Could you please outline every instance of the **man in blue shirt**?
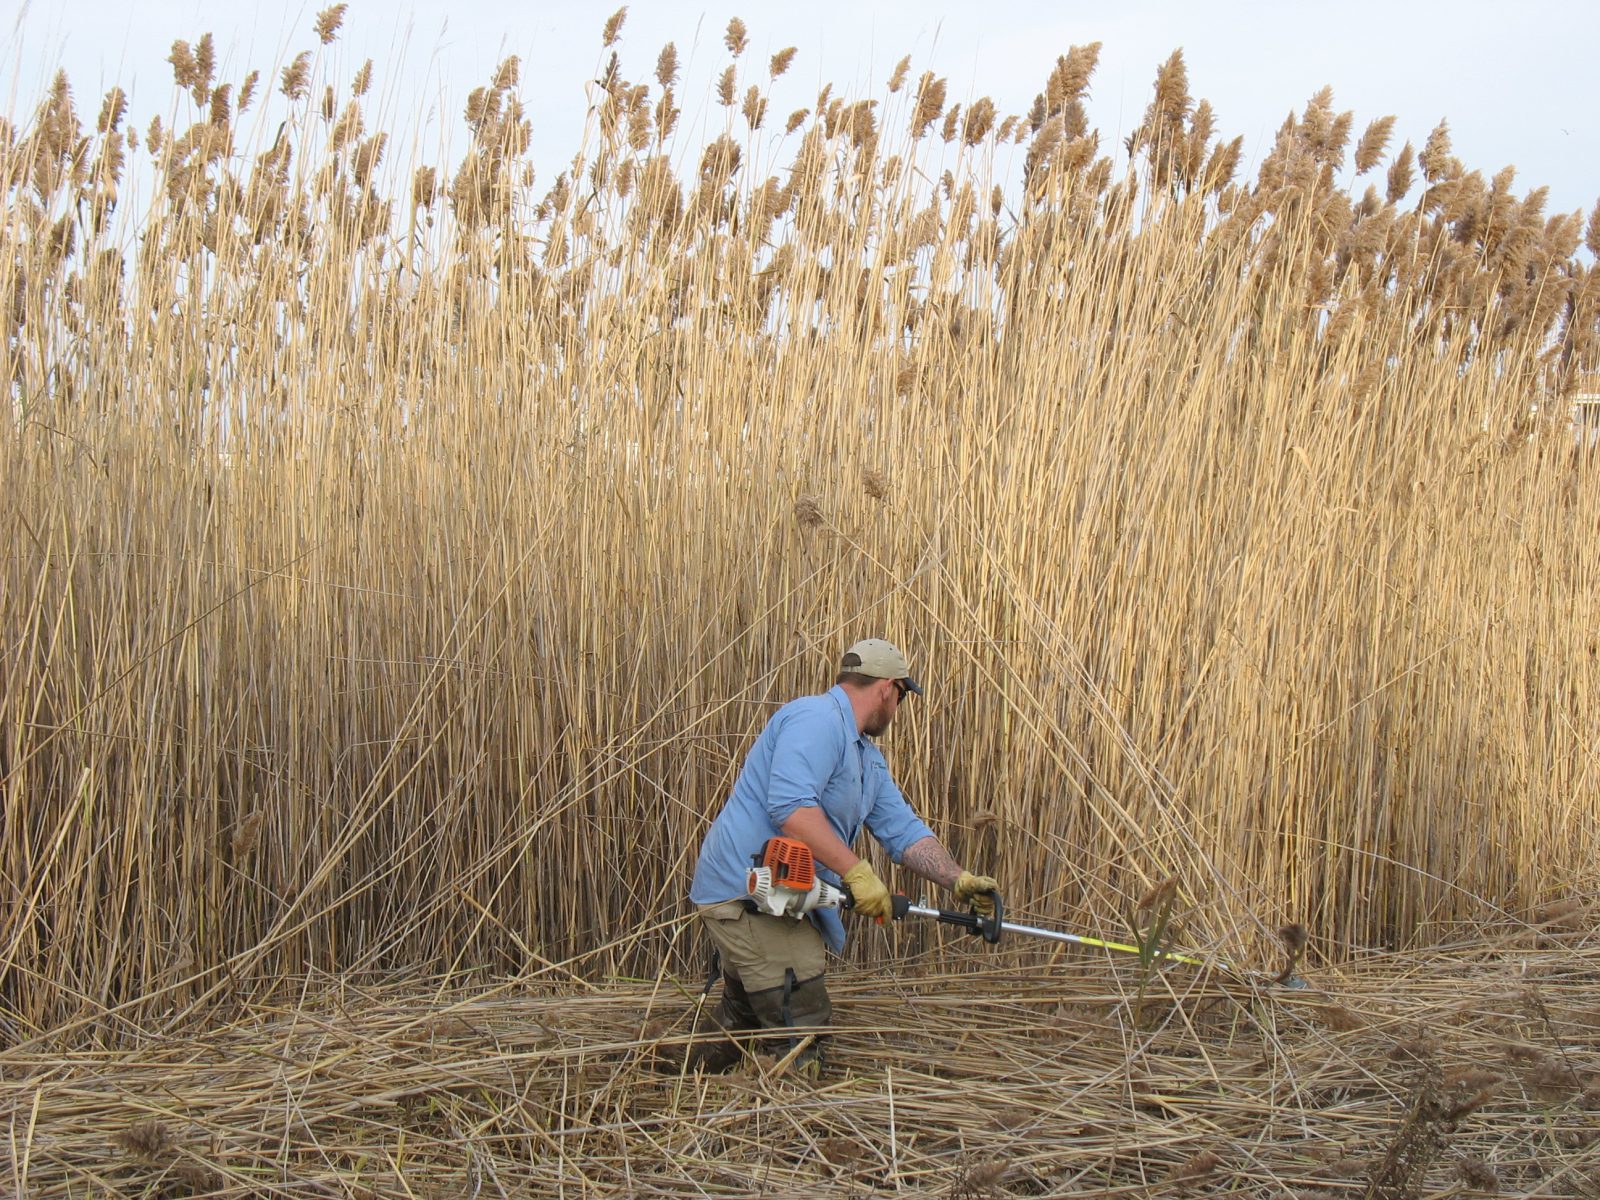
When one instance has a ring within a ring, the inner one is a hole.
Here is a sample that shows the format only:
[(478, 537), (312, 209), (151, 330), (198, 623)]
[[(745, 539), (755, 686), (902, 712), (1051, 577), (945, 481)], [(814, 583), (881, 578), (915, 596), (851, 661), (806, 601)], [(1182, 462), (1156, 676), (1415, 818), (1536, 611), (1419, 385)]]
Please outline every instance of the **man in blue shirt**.
[[(803, 919), (755, 911), (747, 903), (749, 868), (768, 840), (779, 835), (806, 843), (813, 854), (820, 877), (850, 889), (855, 914), (881, 920), (891, 916), (890, 892), (868, 863), (851, 849), (865, 826), (893, 860), (920, 876), (951, 890), (959, 901), (992, 915), (995, 879), (965, 871), (910, 806), (891, 777), (883, 755), (871, 740), (886, 731), (907, 694), (923, 694), (901, 652), (885, 640), (873, 638), (857, 642), (843, 656), (835, 685), (826, 693), (794, 699), (775, 713), (749, 751), (731, 795), (704, 838), (689, 896), (720, 957), (724, 991), (715, 1019), (727, 1031), (788, 1027), (801, 1033), (828, 1025), (832, 1007), (824, 984), (825, 946), (838, 954), (845, 945), (845, 930), (837, 909), (819, 909)], [(737, 1062), (738, 1047), (726, 1043), (696, 1048), (696, 1061), (714, 1068)], [(818, 1035), (797, 1055), (796, 1064), (814, 1076), (820, 1067), (823, 1039)]]

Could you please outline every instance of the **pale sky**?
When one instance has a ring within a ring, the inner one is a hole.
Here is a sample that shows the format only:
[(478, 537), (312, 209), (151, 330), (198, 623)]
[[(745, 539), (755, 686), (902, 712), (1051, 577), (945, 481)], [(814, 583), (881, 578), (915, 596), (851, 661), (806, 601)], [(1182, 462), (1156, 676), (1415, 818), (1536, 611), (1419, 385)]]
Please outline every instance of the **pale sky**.
[[(848, 98), (878, 98), (896, 61), (910, 53), (913, 79), (924, 69), (949, 77), (951, 101), (991, 95), (1002, 112), (1025, 112), (1060, 54), (1076, 43), (1103, 42), (1100, 65), (1092, 81), (1090, 116), (1108, 151), (1136, 124), (1148, 101), (1156, 69), (1176, 47), (1185, 51), (1192, 94), (1213, 102), (1221, 136), (1243, 135), (1248, 177), (1285, 116), (1327, 83), (1339, 110), (1354, 110), (1356, 135), (1374, 116), (1397, 116), (1392, 151), (1408, 138), (1419, 147), (1441, 118), (1449, 119), (1456, 156), (1486, 176), (1515, 164), (1518, 195), (1542, 183), (1550, 188), (1550, 211), (1593, 208), (1600, 195), (1600, 103), (1592, 64), (1600, 41), (1598, 0), (1479, 0), (1304, 3), (1257, 0), (990, 0), (962, 4), (820, 0), (807, 4), (733, 0), (712, 8), (693, 0), (636, 0), (629, 8), (620, 46), (624, 77), (652, 84), (657, 51), (673, 40), (683, 63), (684, 138), (697, 139), (694, 117), (711, 112), (712, 82), (729, 59), (721, 38), (730, 16), (744, 19), (751, 39), (739, 85), (765, 81), (768, 56), (792, 44), (799, 54), (773, 94), (769, 126), (814, 101), (821, 82)], [(440, 140), (465, 145), (460, 115), (467, 94), (509, 53), (523, 60), (522, 93), (534, 126), (533, 160), (548, 183), (578, 148), (584, 108), (583, 85), (602, 59), (600, 28), (617, 4), (559, 0), (518, 4), (480, 0), (354, 0), (336, 45), (343, 81), (371, 56), (385, 115), (369, 113), (368, 121), (410, 141), (420, 161), (445, 162)], [(237, 82), (251, 66), (273, 75), (294, 52), (318, 46), (310, 26), (321, 3), (196, 0), (9, 0), (0, 38), (0, 100), (15, 118), (29, 115), (43, 80), (66, 67), (85, 123), (92, 123), (104, 90), (116, 82), (132, 95), (130, 115), (142, 127), (158, 112), (167, 120), (174, 95), (166, 57), (173, 39), (214, 34), (224, 78)]]

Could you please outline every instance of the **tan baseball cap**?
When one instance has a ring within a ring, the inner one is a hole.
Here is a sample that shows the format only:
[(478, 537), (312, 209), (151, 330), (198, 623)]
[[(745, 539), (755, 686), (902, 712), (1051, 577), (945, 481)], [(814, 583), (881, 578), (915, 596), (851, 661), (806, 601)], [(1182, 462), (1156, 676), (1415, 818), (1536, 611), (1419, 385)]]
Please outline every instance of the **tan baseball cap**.
[(909, 664), (902, 652), (888, 641), (877, 638), (868, 638), (855, 643), (846, 651), (842, 660), (842, 669), (876, 678), (885, 678), (899, 681), (912, 693), (923, 695), (923, 689), (910, 675)]

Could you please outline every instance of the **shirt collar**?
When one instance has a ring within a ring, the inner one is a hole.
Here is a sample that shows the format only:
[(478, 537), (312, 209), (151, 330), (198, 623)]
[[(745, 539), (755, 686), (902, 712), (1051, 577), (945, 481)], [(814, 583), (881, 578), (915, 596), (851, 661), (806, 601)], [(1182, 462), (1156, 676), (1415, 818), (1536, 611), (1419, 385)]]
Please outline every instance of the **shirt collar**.
[(835, 684), (827, 694), (833, 698), (839, 709), (848, 738), (852, 738), (859, 744), (865, 743), (865, 738), (856, 724), (854, 711), (847, 693), (842, 686)]

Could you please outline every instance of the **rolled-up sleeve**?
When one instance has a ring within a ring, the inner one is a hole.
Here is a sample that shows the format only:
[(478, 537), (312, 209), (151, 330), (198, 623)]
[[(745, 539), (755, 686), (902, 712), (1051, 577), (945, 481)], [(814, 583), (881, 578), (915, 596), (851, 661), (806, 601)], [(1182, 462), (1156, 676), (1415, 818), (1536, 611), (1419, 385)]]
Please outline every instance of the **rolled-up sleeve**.
[(799, 807), (819, 805), (824, 788), (838, 765), (842, 750), (842, 737), (831, 735), (833, 723), (825, 712), (820, 715), (799, 712), (788, 715), (775, 740), (765, 799), (774, 828), (780, 828)]
[(880, 757), (868, 767), (868, 782), (874, 793), (866, 824), (873, 836), (896, 863), (901, 863), (905, 850), (924, 838), (934, 836), (932, 831), (915, 813), (890, 775), (886, 765)]

